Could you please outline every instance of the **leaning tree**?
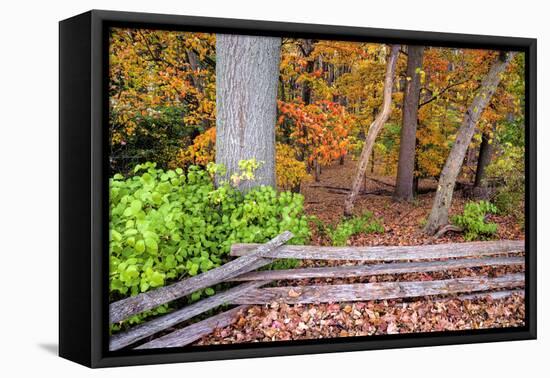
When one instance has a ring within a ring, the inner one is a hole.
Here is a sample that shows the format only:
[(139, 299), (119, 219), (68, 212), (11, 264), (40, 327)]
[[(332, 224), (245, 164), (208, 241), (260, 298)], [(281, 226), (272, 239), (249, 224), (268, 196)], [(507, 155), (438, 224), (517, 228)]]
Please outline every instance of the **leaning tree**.
[(485, 109), (489, 103), (500, 82), (503, 73), (514, 56), (514, 52), (501, 52), (482, 81), (476, 95), (466, 111), (461, 125), (458, 131), (455, 142), (447, 159), (440, 176), (438, 185), (431, 212), (424, 230), (428, 234), (433, 235), (442, 227), (448, 225), (449, 209), (451, 204), (456, 181), (464, 160), (466, 152), (474, 134), (476, 129), (476, 125)]
[(371, 153), (377, 136), (380, 132), (391, 113), (391, 101), (394, 75), (400, 47), (399, 45), (390, 45), (391, 52), (387, 61), (384, 83), (382, 109), (378, 114), (372, 124), (370, 125), (360, 157), (350, 193), (346, 199), (344, 206), (344, 215), (349, 216), (353, 215), (354, 203), (359, 193), (360, 187), (365, 175)]
[(225, 174), (217, 177), (217, 181), (230, 179), (232, 175), (239, 172), (239, 162), (243, 160), (256, 159), (261, 165), (255, 172), (254, 181), (244, 180), (237, 184), (240, 190), (245, 191), (253, 186), (262, 185), (275, 186), (275, 131), (281, 38), (217, 34), (216, 39), (216, 104), (217, 108), (216, 127), (216, 163), (225, 166), (226, 170)]

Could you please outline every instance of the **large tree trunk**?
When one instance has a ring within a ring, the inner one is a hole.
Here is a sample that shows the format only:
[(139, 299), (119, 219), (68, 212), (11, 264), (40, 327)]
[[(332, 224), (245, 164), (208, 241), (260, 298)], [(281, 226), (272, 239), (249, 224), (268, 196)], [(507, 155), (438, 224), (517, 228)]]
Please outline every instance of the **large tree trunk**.
[(435, 234), (441, 226), (448, 224), (449, 209), (451, 204), (456, 180), (465, 157), (467, 149), (475, 132), (476, 125), (481, 115), (491, 99), (501, 79), (501, 75), (504, 71), (513, 57), (513, 52), (502, 53), (493, 64), (488, 73), (482, 81), (478, 92), (467, 110), (453, 146), (440, 176), (438, 185), (432, 209), (425, 228), (425, 232), (431, 235)]
[(486, 187), (487, 182), (484, 179), (485, 169), (491, 161), (493, 149), (493, 144), (490, 135), (487, 133), (483, 133), (480, 147), (475, 178), (474, 187), (479, 188)]
[(421, 84), (419, 71), (422, 67), (424, 46), (408, 46), (407, 80), (405, 87), (405, 93), (403, 103), (403, 112), (402, 125), (400, 137), (400, 146), (396, 186), (393, 199), (397, 200), (412, 201), (414, 196), (413, 187), (416, 139), (416, 133), (418, 117), (418, 108)]
[(216, 163), (226, 166), (226, 174), (216, 179), (228, 180), (234, 173), (239, 172), (238, 162), (242, 160), (255, 159), (261, 163), (261, 167), (256, 170), (254, 181), (241, 181), (238, 185), (239, 189), (245, 191), (253, 186), (264, 185), (275, 186), (275, 131), (277, 104), (276, 105), (279, 69), (281, 38), (217, 34), (216, 41), (216, 104), (217, 108)]
[(375, 140), (391, 113), (391, 100), (394, 74), (400, 46), (398, 45), (390, 45), (391, 52), (387, 62), (384, 85), (382, 108), (369, 128), (359, 161), (356, 173), (349, 196), (346, 199), (344, 206), (344, 216), (350, 216), (353, 214), (354, 203), (359, 192), (369, 162), (369, 158), (374, 145)]

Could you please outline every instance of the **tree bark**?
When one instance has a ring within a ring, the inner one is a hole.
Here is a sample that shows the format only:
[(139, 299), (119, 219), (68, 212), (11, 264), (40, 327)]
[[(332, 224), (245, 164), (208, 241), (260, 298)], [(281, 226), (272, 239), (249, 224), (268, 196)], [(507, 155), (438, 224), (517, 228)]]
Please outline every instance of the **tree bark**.
[(479, 188), (486, 187), (486, 180), (484, 180), (485, 169), (491, 161), (493, 149), (493, 144), (490, 140), (490, 135), (487, 133), (483, 133), (480, 148), (477, 165), (474, 187)]
[(342, 154), (339, 159), (339, 165), (344, 165), (345, 161), (346, 154)]
[(267, 185), (275, 187), (275, 133), (280, 54), (281, 38), (218, 34), (216, 40), (216, 94), (217, 115), (216, 120), (217, 131), (216, 140), (216, 163), (224, 165), (227, 173), (216, 180), (229, 180), (232, 174), (239, 172), (238, 162), (242, 160), (255, 159), (262, 165), (255, 171), (255, 179), (238, 182), (238, 189), (245, 191), (254, 186)]
[[(310, 56), (314, 49), (314, 41), (310, 39), (303, 39), (300, 46), (303, 56), (306, 60), (305, 74), (309, 76), (314, 72), (315, 62)], [(304, 104), (309, 106), (312, 102), (312, 87), (308, 76), (307, 80), (303, 81), (301, 86), (302, 92), (301, 96)], [(320, 181), (320, 173), (317, 169), (318, 165), (316, 158), (313, 162), (314, 176), (316, 182)], [(300, 149), (299, 160), (302, 161), (306, 160), (306, 155), (307, 145), (302, 145)], [(307, 140), (308, 129), (304, 127), (302, 131), (305, 140)], [(312, 168), (312, 166), (308, 164), (308, 170)]]
[(476, 125), (484, 110), (490, 101), (501, 79), (501, 75), (505, 70), (514, 55), (513, 51), (506, 53), (501, 53), (491, 67), (488, 73), (482, 81), (478, 92), (467, 110), (457, 135), (455, 142), (447, 159), (439, 179), (439, 182), (431, 212), (426, 226), (424, 230), (427, 234), (434, 235), (440, 227), (448, 224), (449, 209), (451, 204), (456, 180), (465, 157), (467, 149), (475, 132)]
[(315, 182), (320, 182), (321, 170), (321, 166), (318, 161), (319, 160), (315, 159), (313, 164), (314, 166), (314, 176)]
[(405, 93), (403, 103), (403, 115), (401, 132), (400, 137), (400, 146), (396, 187), (394, 195), (394, 200), (412, 201), (414, 197), (413, 184), (415, 159), (416, 133), (418, 117), (418, 107), (421, 87), (419, 70), (422, 66), (424, 46), (408, 46), (408, 55), (407, 70), (406, 74), (408, 79), (405, 85)]
[(186, 51), (187, 57), (188, 62), (193, 72), (193, 76), (192, 74), (191, 77), (193, 84), (198, 91), (202, 93), (204, 89), (202, 80), (198, 73), (199, 73), (200, 67), (200, 61), (197, 55), (194, 51), (190, 49)]
[(366, 171), (375, 140), (391, 113), (391, 100), (394, 74), (399, 51), (399, 45), (390, 45), (391, 52), (387, 62), (384, 85), (382, 108), (369, 128), (360, 158), (358, 164), (357, 170), (350, 193), (344, 204), (344, 215), (349, 216), (353, 215), (354, 203), (359, 192), (362, 181)]
[[(312, 54), (314, 48), (314, 44), (313, 40), (309, 39), (303, 39), (301, 45), (301, 47), (304, 58), (307, 59), (305, 70), (306, 74), (311, 74), (314, 70), (314, 66), (315, 62), (310, 58), (311, 52)], [(302, 85), (302, 99), (305, 105), (311, 104), (312, 100), (312, 90), (311, 83), (307, 79)]]

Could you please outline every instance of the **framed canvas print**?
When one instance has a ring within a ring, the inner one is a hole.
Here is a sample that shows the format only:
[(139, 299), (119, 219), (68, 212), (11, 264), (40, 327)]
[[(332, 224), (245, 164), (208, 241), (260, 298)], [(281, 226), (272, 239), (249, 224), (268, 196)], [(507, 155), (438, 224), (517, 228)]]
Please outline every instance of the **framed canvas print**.
[(536, 43), (533, 39), (102, 11), (95, 10), (60, 22), (60, 356), (91, 367), (145, 364), (528, 339), (536, 338), (536, 179), (535, 175), (536, 95)]

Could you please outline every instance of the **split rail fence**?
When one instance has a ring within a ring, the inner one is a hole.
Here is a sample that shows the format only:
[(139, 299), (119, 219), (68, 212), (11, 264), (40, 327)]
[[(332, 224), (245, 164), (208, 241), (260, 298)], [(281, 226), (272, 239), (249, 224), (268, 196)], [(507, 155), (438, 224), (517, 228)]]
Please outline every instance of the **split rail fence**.
[[(524, 256), (516, 254), (524, 252), (524, 241), (509, 240), (412, 246), (346, 247), (329, 247), (284, 245), (294, 236), (287, 230), (265, 244), (234, 244), (231, 249), (231, 255), (237, 258), (215, 269), (161, 288), (112, 303), (109, 308), (110, 322), (117, 323), (131, 316), (186, 296), (196, 291), (223, 282), (243, 282), (229, 289), (147, 322), (113, 335), (110, 340), (110, 350), (118, 350), (128, 347), (138, 349), (181, 347), (193, 343), (217, 328), (228, 326), (234, 322), (239, 314), (251, 305), (267, 304), (276, 301), (294, 304), (344, 302), (453, 295), (461, 299), (475, 299), (489, 296), (495, 299), (506, 297), (515, 293), (523, 294), (524, 273), (509, 274), (498, 277), (478, 276), (429, 281), (409, 281), (300, 286), (264, 287), (273, 281), (315, 278), (339, 278), (444, 271), (455, 269), (492, 266), (524, 265)], [(295, 259), (356, 261), (370, 264), (256, 271), (278, 259)], [(229, 304), (238, 306), (182, 328), (171, 331), (173, 327), (219, 306)]]

